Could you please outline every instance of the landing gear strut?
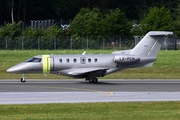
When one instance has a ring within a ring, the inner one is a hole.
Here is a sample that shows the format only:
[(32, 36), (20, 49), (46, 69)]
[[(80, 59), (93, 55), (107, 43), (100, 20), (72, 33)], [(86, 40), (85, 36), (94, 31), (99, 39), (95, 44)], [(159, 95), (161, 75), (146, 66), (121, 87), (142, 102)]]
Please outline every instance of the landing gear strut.
[(25, 74), (22, 74), (22, 77), (20, 81), (22, 82), (26, 82), (26, 78)]
[(98, 81), (98, 79), (96, 78), (86, 78), (85, 80), (90, 82), (91, 83), (97, 83)]

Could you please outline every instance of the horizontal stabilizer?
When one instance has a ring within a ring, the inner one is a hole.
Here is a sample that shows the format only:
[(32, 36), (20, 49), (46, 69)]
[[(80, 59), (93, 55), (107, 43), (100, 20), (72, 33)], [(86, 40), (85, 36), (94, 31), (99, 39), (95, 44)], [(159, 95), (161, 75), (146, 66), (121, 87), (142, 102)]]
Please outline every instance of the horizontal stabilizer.
[(150, 36), (165, 36), (173, 34), (173, 32), (161, 31), (152, 31), (147, 34)]

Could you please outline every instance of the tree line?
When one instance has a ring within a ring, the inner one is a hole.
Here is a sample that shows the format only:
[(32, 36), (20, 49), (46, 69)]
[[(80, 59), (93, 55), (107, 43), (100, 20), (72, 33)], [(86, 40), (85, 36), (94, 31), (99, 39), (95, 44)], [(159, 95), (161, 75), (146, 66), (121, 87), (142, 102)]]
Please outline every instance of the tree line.
[(98, 8), (102, 10), (102, 11), (106, 13), (110, 9), (114, 9), (118, 8), (124, 12), (130, 21), (135, 20), (139, 20), (143, 18), (144, 16), (148, 11), (150, 7), (165, 7), (169, 9), (173, 12), (174, 10), (177, 6), (179, 2), (179, 0), (131, 0), (45, 0), (47, 1), (41, 0), (1, 0), (0, 9), (0, 21), (6, 21), (11, 22), (12, 20), (11, 16), (12, 17), (11, 13), (13, 12), (14, 21), (18, 22), (20, 21), (24, 21), (26, 22), (32, 20), (36, 20), (53, 19), (57, 20), (61, 19), (65, 19), (69, 20), (70, 19), (74, 19), (74, 18), (80, 10), (82, 8), (90, 8), (88, 9)]
[[(0, 5), (0, 11), (5, 11), (7, 12), (0, 12), (0, 16), (5, 16), (0, 18), (2, 20), (10, 20), (10, 12), (12, 21), (5, 26), (0, 28), (0, 37), (8, 36), (12, 38), (19, 36), (33, 36), (31, 37), (42, 36), (50, 37), (57, 36), (74, 36), (78, 38), (80, 36), (115, 36), (142, 35), (146, 34), (149, 31), (153, 30), (174, 31), (178, 35), (180, 35), (180, 5), (177, 0), (172, 1), (168, 0), (162, 0), (158, 1), (152, 0), (141, 0), (137, 1), (133, 0), (125, 0), (127, 1), (117, 0), (111, 1), (105, 0), (101, 0), (97, 1), (93, 0), (89, 1), (81, 0), (69, 0), (65, 1), (61, 0), (51, 0), (44, 1), (40, 0), (36, 1), (32, 0), (31, 1), (19, 0), (3, 0), (5, 6)], [(21, 29), (21, 22), (26, 21), (32, 19), (48, 19), (52, 18), (57, 20), (60, 17), (64, 19), (72, 18), (72, 22), (69, 28), (64, 30), (57, 25), (50, 26), (48, 29), (39, 29), (35, 30), (29, 26), (24, 30)]]

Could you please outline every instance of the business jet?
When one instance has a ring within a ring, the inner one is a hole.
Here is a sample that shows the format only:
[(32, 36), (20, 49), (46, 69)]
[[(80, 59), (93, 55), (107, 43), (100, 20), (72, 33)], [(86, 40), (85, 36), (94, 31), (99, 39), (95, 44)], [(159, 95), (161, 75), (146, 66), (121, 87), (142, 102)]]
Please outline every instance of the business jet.
[(169, 35), (173, 34), (173, 32), (163, 31), (149, 31), (142, 39), (133, 49), (129, 50), (125, 50), (112, 52), (112, 54), (85, 54), (85, 51), (83, 54), (77, 55), (53, 55), (55, 54), (47, 55), (38, 55), (33, 57), (26, 61), (16, 65), (8, 69), (7, 68), (7, 72), (12, 73), (18, 73), (22, 74), (21, 82), (26, 82), (26, 77), (25, 75), (29, 73), (41, 73), (45, 74), (50, 73), (60, 75), (68, 76), (76, 78), (85, 78), (85, 80), (90, 82), (97, 83), (98, 81), (97, 77), (102, 77), (111, 73), (112, 73), (129, 68), (143, 67), (152, 66), (155, 61), (156, 61), (157, 57), (157, 55), (167, 35)]

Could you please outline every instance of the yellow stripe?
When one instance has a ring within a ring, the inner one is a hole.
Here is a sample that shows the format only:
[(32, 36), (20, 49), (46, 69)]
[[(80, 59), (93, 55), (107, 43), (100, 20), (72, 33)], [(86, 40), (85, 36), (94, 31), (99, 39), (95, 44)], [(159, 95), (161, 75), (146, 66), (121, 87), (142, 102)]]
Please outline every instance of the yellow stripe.
[(50, 73), (50, 55), (42, 55), (43, 67), (43, 73)]
[(47, 60), (47, 71), (50, 71), (50, 57), (48, 57)]

